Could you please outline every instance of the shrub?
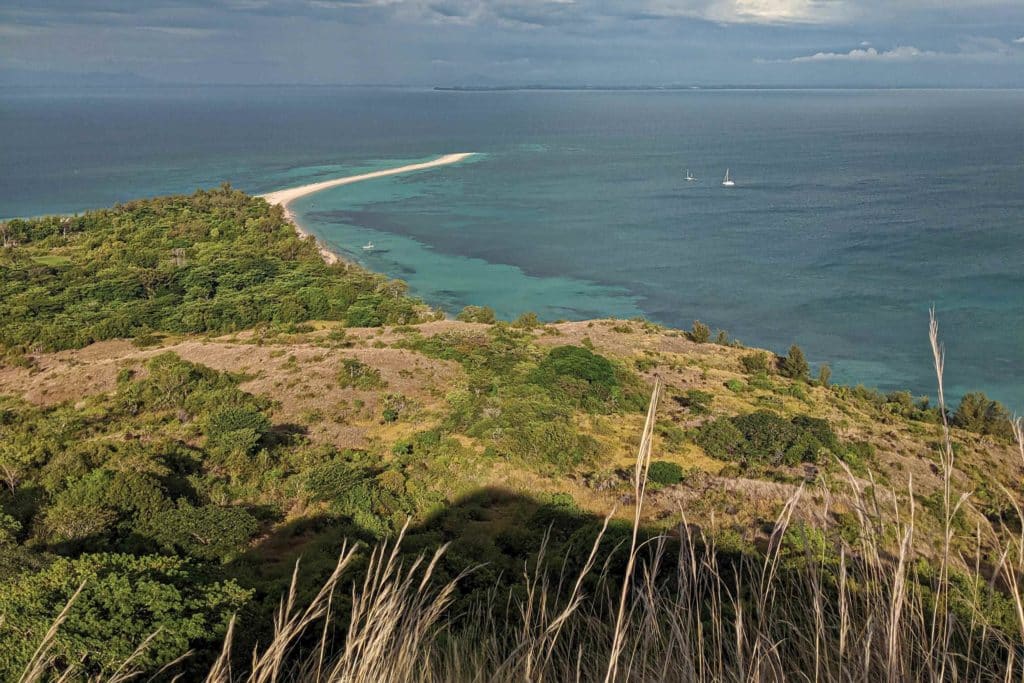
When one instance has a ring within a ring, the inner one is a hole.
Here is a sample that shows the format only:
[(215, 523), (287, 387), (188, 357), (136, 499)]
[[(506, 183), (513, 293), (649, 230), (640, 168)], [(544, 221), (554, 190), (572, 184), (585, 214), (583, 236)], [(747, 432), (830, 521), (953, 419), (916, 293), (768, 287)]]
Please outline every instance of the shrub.
[(366, 480), (370, 476), (365, 468), (354, 463), (342, 456), (337, 456), (331, 460), (308, 470), (305, 474), (304, 488), (312, 500), (330, 501), (340, 498)]
[(744, 435), (730, 419), (720, 418), (704, 424), (698, 431), (696, 441), (709, 456), (727, 460), (738, 459), (742, 457), (746, 443)]
[(817, 380), (819, 385), (823, 387), (827, 387), (829, 386), (832, 373), (830, 366), (823, 362), (819, 367), (818, 379)]
[(757, 351), (741, 357), (740, 361), (743, 368), (746, 373), (752, 375), (766, 374), (771, 371), (771, 366), (768, 353), (763, 351)]
[(148, 644), (134, 655), (133, 664), (145, 670), (157, 670), (193, 647), (215, 647), (223, 636), (229, 616), (247, 602), (252, 594), (233, 581), (214, 582), (187, 560), (178, 557), (95, 554), (72, 559), (59, 558), (40, 572), (27, 572), (11, 578), (0, 587), (0, 614), (5, 615), (0, 627), (0, 679), (17, 681), (26, 662), (76, 589), (84, 583), (84, 587), (53, 640), (53, 671), (71, 667), (73, 680), (111, 678), (144, 640)]
[(208, 447), (222, 452), (231, 451), (252, 454), (260, 442), (269, 431), (271, 426), (269, 419), (258, 408), (246, 406), (234, 406), (221, 409), (215, 412), (208, 418), (205, 430), (208, 440)]
[(738, 379), (733, 378), (733, 379), (728, 380), (723, 384), (726, 388), (735, 393), (739, 393), (744, 391), (748, 388), (745, 383)]
[(693, 414), (698, 415), (710, 413), (710, 408), (713, 401), (713, 394), (703, 391), (695, 389), (690, 389), (681, 397), (677, 397), (676, 401), (682, 406), (688, 408)]
[(465, 322), (492, 324), (496, 322), (496, 317), (495, 312), (492, 308), (485, 306), (475, 306), (471, 305), (463, 308), (457, 316), (457, 320)]
[(790, 348), (787, 356), (779, 360), (779, 366), (780, 374), (786, 377), (796, 380), (807, 380), (809, 375), (810, 369), (803, 352), (800, 347), (794, 344)]
[(658, 485), (667, 486), (674, 485), (680, 483), (683, 479), (684, 472), (682, 467), (676, 463), (665, 461), (654, 461), (650, 463), (648, 471), (648, 480)]
[(669, 450), (678, 450), (684, 445), (686, 437), (686, 433), (683, 429), (669, 421), (663, 420), (659, 420), (656, 424), (656, 433), (664, 439), (665, 444)]
[(356, 359), (344, 359), (337, 375), (338, 382), (341, 388), (353, 388), (364, 390), (382, 388), (387, 385), (383, 380), (379, 371)]
[(178, 506), (156, 514), (147, 524), (153, 537), (165, 550), (185, 554), (196, 558), (226, 562), (235, 558), (259, 529), (259, 523), (250, 513), (240, 507), (222, 507), (214, 505), (195, 507), (185, 501), (179, 501)]
[(381, 402), (382, 422), (387, 423), (392, 423), (397, 421), (409, 406), (409, 400), (404, 396), (400, 394), (387, 394)]
[(711, 330), (709, 326), (703, 323), (698, 320), (694, 320), (691, 330), (688, 334), (691, 341), (701, 344), (709, 342), (711, 335)]
[(862, 441), (856, 441), (846, 444), (845, 448), (840, 451), (839, 456), (850, 468), (855, 474), (865, 475), (868, 471), (868, 466), (875, 456), (875, 448), (870, 442)]
[(791, 423), (772, 412), (766, 411), (758, 411), (750, 414), (733, 418), (733, 422), (744, 436), (746, 443), (747, 452), (755, 459), (762, 460), (776, 460), (782, 457), (786, 450), (796, 441), (797, 431)]
[(518, 317), (512, 324), (515, 327), (530, 330), (540, 327), (541, 323), (536, 313), (532, 312), (525, 312)]
[(615, 366), (610, 360), (583, 347), (575, 346), (560, 346), (551, 349), (529, 378), (530, 382), (541, 386), (553, 392), (565, 395), (576, 405), (591, 411), (599, 411), (607, 408), (614, 398), (618, 397), (619, 382)]
[(696, 440), (709, 456), (721, 459), (793, 465), (803, 462), (817, 462), (823, 450), (827, 449), (841, 456), (846, 448), (839, 440), (827, 421), (807, 416), (796, 416), (791, 420), (787, 420), (773, 412), (762, 410), (750, 414), (729, 418), (719, 418), (703, 426), (698, 432)]

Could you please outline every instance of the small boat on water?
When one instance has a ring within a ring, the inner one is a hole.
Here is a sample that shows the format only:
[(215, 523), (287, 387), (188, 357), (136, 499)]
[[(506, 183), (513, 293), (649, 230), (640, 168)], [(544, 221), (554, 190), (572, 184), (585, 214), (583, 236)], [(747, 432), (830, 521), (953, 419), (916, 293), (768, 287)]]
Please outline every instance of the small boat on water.
[(691, 182), (696, 181), (696, 179), (691, 173), (689, 169), (686, 170), (686, 175), (685, 179), (687, 182)]
[(375, 250), (375, 246), (372, 241), (371, 241), (362, 247), (363, 250), (368, 252), (371, 251)]
[(724, 180), (723, 179), (722, 186), (727, 187), (734, 187), (735, 183), (730, 177), (730, 171), (731, 170), (727, 169)]

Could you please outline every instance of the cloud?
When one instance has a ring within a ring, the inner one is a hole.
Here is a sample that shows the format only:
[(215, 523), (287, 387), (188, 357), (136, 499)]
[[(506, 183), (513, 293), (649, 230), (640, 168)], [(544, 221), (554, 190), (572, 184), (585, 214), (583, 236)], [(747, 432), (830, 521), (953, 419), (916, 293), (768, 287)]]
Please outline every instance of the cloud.
[(1014, 43), (1020, 44), (1024, 44), (1024, 36), (1021, 37), (1014, 40)]
[[(863, 47), (850, 50), (846, 52), (826, 51), (784, 59), (755, 59), (755, 63), (797, 63), (850, 62), (890, 62), (941, 61), (962, 61), (989, 62), (1003, 60), (1014, 60), (1020, 57), (1019, 52), (1006, 43), (996, 38), (979, 36), (968, 36), (960, 40), (956, 51), (939, 51), (923, 49), (908, 45), (900, 45), (887, 50), (880, 50), (874, 47)], [(866, 40), (861, 45), (871, 45)]]
[(921, 49), (911, 46), (898, 46), (890, 50), (880, 51), (873, 47), (849, 50), (849, 52), (820, 52), (810, 55), (796, 57), (785, 61), (793, 63), (814, 62), (847, 61), (906, 61), (938, 57), (941, 53)]
[(141, 30), (151, 31), (168, 35), (180, 38), (201, 39), (219, 35), (223, 32), (217, 29), (180, 26), (144, 26), (135, 27)]

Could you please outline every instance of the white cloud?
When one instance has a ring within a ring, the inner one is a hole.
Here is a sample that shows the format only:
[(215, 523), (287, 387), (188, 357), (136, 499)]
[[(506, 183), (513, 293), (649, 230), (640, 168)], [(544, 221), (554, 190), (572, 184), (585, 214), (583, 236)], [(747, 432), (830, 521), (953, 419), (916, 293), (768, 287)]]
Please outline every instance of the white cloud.
[(1014, 40), (1014, 43), (1020, 44), (1024, 44), (1024, 36), (1021, 37)]
[[(970, 36), (960, 40), (956, 51), (938, 51), (923, 49), (908, 45), (897, 46), (887, 50), (880, 50), (874, 47), (861, 47), (844, 52), (826, 51), (784, 59), (755, 59), (755, 63), (811, 63), (834, 62), (878, 62), (945, 61), (965, 61), (982, 62), (1015, 61), (1021, 59), (1021, 53), (1008, 44), (996, 38), (977, 36)], [(866, 40), (861, 45), (871, 46)]]
[(898, 46), (890, 50), (880, 51), (873, 47), (851, 50), (847, 52), (820, 52), (810, 55), (796, 57), (786, 61), (795, 63), (810, 62), (843, 61), (907, 61), (941, 56), (941, 53), (921, 49), (911, 46)]

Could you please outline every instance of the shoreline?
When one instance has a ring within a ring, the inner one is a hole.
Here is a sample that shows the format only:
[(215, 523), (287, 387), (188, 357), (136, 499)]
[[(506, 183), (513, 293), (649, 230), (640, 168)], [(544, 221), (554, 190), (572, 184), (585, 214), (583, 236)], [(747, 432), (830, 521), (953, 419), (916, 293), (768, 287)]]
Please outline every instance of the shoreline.
[(322, 257), (329, 264), (335, 264), (342, 260), (341, 255), (329, 249), (299, 222), (297, 215), (289, 206), (295, 200), (323, 190), (378, 178), (408, 173), (453, 164), (468, 158), (476, 153), (454, 153), (445, 155), (429, 161), (333, 179), (257, 195), (272, 205), (280, 205), (287, 220), (292, 223), (297, 233), (303, 238), (313, 238)]

